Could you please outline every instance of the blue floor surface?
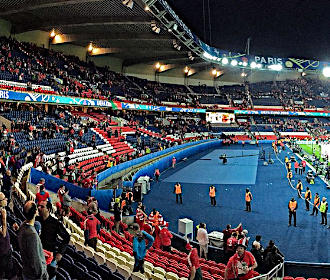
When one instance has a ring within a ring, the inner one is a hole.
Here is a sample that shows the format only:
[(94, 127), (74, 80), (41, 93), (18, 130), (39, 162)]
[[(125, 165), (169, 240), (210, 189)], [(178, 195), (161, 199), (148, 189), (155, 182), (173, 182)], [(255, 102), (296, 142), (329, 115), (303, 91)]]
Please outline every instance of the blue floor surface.
[[(239, 165), (229, 159), (226, 174), (218, 171), (220, 166), (214, 164), (213, 160), (198, 160), (202, 158), (216, 158), (224, 149), (227, 155), (241, 153), (243, 148), (238, 145), (214, 151), (206, 151), (189, 158), (187, 162), (179, 163), (175, 169), (171, 169), (161, 174), (161, 181), (152, 185), (151, 190), (144, 198), (144, 203), (147, 207), (148, 214), (154, 208), (158, 209), (170, 224), (170, 230), (177, 232), (178, 228), (178, 219), (184, 217), (191, 218), (196, 225), (201, 222), (205, 222), (209, 232), (216, 230), (221, 232), (229, 222), (234, 226), (241, 222), (253, 240), (256, 234), (260, 234), (264, 237), (262, 242), (265, 247), (271, 238), (285, 255), (286, 260), (310, 262), (330, 262), (330, 246), (328, 246), (330, 230), (320, 225), (320, 214), (316, 217), (311, 217), (305, 209), (305, 202), (297, 197), (296, 191), (290, 187), (286, 178), (286, 170), (283, 164), (272, 153), (271, 157), (275, 161), (273, 165), (264, 166), (262, 161), (252, 157), (247, 160), (241, 160)], [(293, 197), (298, 198), (297, 227), (288, 227), (288, 202)], [(330, 197), (330, 191), (325, 188), (325, 184), (317, 178), (314, 185), (310, 186), (313, 197), (316, 191), (322, 196)], [(180, 181), (183, 188), (183, 205), (176, 204), (173, 190), (175, 181)], [(252, 208), (252, 213), (244, 212), (245, 206), (244, 196), (246, 187), (250, 188), (253, 195)], [(208, 188), (210, 184), (215, 184), (217, 188), (217, 207), (212, 207), (209, 202)], [(304, 176), (294, 175), (294, 184), (299, 179), (303, 181), (304, 189), (308, 185)], [(257, 147), (246, 145), (244, 149), (247, 153), (256, 153)], [(291, 156), (290, 152), (286, 150), (278, 156), (283, 162), (285, 155)], [(267, 157), (271, 150), (270, 146), (264, 146)], [(255, 183), (249, 183), (254, 181), (256, 172)]]
[[(201, 184), (255, 184), (257, 170), (258, 164), (259, 150), (237, 150), (215, 149), (201, 158), (191, 162), (190, 164), (164, 179), (164, 182), (179, 182)], [(219, 157), (219, 156), (225, 153), (228, 158), (228, 164), (223, 164)]]

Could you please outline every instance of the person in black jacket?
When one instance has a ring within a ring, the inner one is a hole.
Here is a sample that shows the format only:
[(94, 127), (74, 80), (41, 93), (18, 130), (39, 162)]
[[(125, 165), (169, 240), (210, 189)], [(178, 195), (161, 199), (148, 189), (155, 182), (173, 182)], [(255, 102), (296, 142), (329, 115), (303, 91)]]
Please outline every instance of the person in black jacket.
[(48, 201), (42, 201), (38, 206), (39, 216), (35, 219), (40, 222), (41, 226), (41, 231), (40, 238), (44, 249), (53, 253), (54, 259), (51, 264), (48, 265), (47, 270), (51, 280), (56, 274), (57, 263), (61, 260), (62, 256), (63, 255), (70, 240), (70, 235), (66, 230), (63, 224), (56, 218), (51, 215), (50, 214), (52, 210), (52, 204)]

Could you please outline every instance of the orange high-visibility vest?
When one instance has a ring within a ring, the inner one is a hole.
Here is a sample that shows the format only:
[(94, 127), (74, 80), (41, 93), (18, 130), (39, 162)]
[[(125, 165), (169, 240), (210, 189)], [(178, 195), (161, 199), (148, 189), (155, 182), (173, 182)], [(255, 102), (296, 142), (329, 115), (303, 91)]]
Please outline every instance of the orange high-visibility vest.
[(210, 187), (209, 190), (209, 196), (211, 197), (215, 197), (215, 187)]
[(287, 174), (287, 178), (291, 179), (292, 177), (293, 176), (291, 171), (290, 170)]
[(181, 194), (182, 192), (181, 186), (182, 185), (178, 184), (176, 185), (175, 186), (175, 194)]
[(314, 200), (314, 204), (313, 205), (317, 207), (320, 205), (320, 200), (319, 196), (315, 196)]
[(298, 190), (303, 190), (303, 186), (301, 182), (299, 182), (296, 187)]
[(310, 200), (311, 198), (311, 191), (309, 190), (308, 189), (305, 193), (305, 198), (306, 200)]
[(249, 192), (245, 194), (245, 200), (246, 202), (250, 202), (252, 200), (252, 196), (251, 192)]
[(296, 201), (291, 201), (290, 199), (289, 206), (290, 210), (292, 211), (296, 209), (297, 203)]

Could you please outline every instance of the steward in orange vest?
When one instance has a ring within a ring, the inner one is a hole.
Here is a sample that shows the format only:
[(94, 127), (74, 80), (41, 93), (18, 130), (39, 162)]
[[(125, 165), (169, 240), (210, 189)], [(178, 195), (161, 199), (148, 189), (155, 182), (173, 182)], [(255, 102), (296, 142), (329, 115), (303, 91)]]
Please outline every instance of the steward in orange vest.
[(289, 179), (290, 183), (293, 176), (292, 172), (290, 169), (287, 174), (287, 178)]
[(302, 198), (302, 194), (303, 186), (301, 180), (298, 180), (297, 186), (296, 187), (298, 194), (298, 198)]
[(216, 206), (216, 197), (215, 199), (216, 193), (216, 189), (214, 185), (211, 185), (209, 188), (209, 194), (211, 201), (211, 206)]
[(318, 208), (320, 204), (320, 198), (318, 193), (316, 193), (314, 199), (313, 207), (313, 211), (311, 215), (314, 215), (315, 212), (316, 216), (318, 215)]
[(245, 211), (251, 212), (251, 207), (252, 195), (248, 188), (246, 190), (245, 197), (246, 207)]
[(288, 205), (289, 213), (289, 222), (288, 226), (291, 226), (291, 221), (293, 215), (294, 221), (294, 227), (296, 227), (296, 211), (298, 207), (297, 200), (296, 202), (294, 198), (293, 198), (289, 201)]
[(182, 188), (179, 182), (177, 182), (174, 187), (174, 189), (173, 193), (177, 194), (176, 195), (176, 203), (179, 203), (178, 201), (180, 197), (180, 203), (181, 205), (182, 203)]

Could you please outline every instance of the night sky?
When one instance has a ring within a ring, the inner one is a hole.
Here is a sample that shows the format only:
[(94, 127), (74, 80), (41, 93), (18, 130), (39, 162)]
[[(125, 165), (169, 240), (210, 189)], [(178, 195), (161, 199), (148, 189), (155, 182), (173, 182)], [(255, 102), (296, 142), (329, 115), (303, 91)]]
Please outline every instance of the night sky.
[[(330, 0), (226, 0), (166, 0), (179, 16), (193, 32), (197, 34), (204, 42), (210, 43), (209, 34), (208, 1), (210, 5), (211, 37), (211, 45), (220, 49), (235, 51), (240, 52), (244, 52), (247, 38), (251, 36), (251, 42), (250, 53), (257, 55), (269, 55), (287, 57), (306, 58), (326, 61), (330, 61)], [(204, 31), (203, 1), (205, 6), (205, 15), (206, 37)]]

